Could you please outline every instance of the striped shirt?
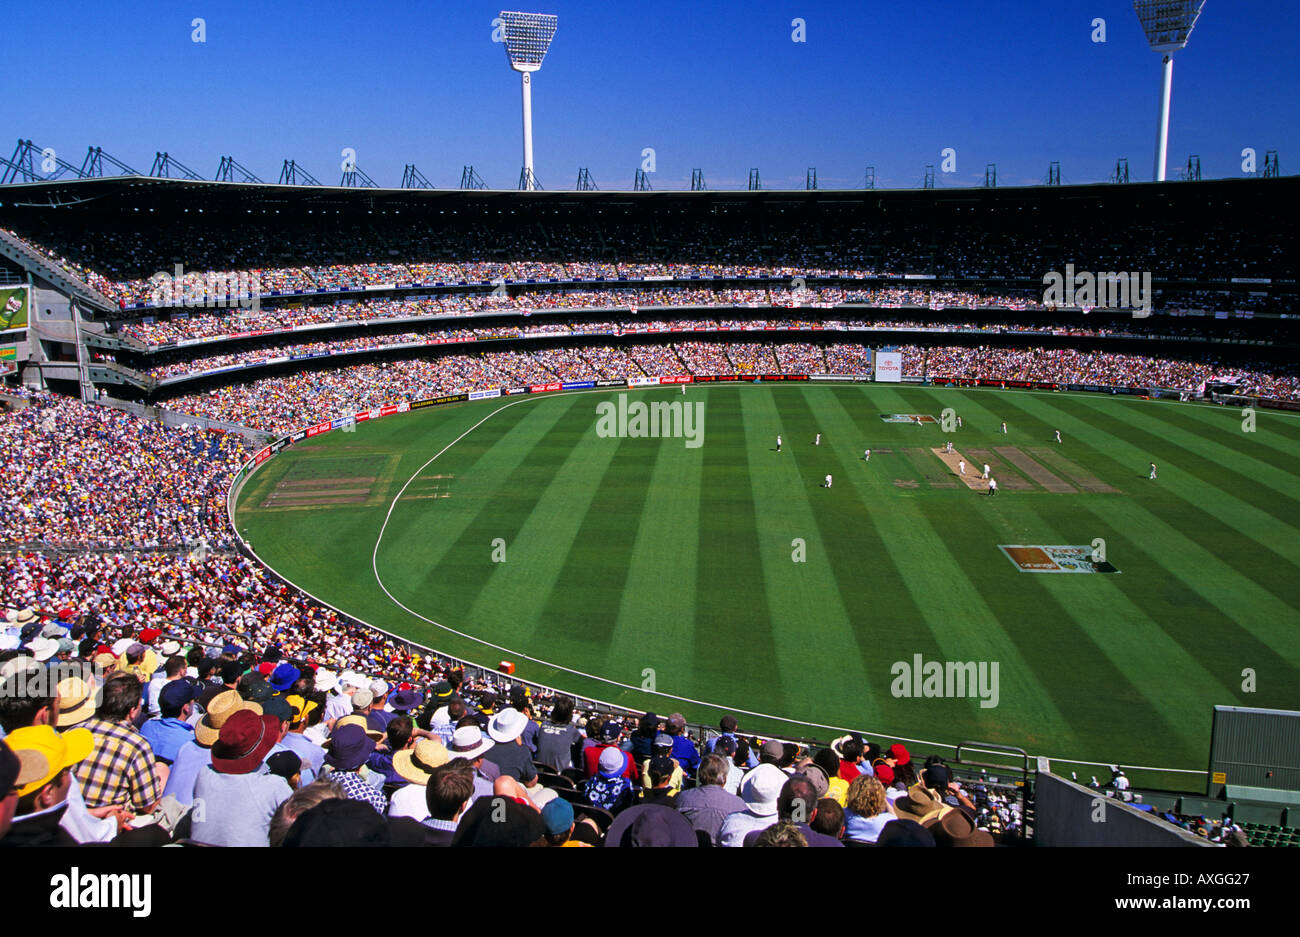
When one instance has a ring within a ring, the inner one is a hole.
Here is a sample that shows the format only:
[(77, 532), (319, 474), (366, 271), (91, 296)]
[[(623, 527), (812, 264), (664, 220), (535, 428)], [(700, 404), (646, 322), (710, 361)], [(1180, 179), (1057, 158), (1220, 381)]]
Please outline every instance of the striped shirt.
[(162, 797), (162, 788), (155, 767), (155, 759), (149, 743), (134, 729), (127, 724), (94, 718), (81, 725), (94, 734), (94, 746), (90, 755), (77, 766), (75, 773), (87, 806), (93, 808), (112, 805), (131, 806), (138, 814), (150, 808)]

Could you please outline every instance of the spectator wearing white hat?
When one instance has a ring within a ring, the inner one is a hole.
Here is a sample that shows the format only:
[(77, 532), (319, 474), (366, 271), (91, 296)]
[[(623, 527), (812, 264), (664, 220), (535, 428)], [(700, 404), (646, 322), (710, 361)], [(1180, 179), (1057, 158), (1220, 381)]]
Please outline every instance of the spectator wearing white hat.
[(531, 783), (537, 775), (529, 749), (523, 742), (522, 734), (529, 720), (527, 715), (513, 708), (504, 708), (489, 720), (488, 733), (491, 739), (498, 744), (486, 754), (485, 758), (499, 767), (501, 776), (508, 776), (525, 784)]
[(743, 845), (745, 835), (753, 830), (762, 830), (776, 822), (778, 810), (778, 799), (788, 776), (773, 764), (761, 764), (746, 775), (740, 787), (740, 795), (745, 804), (745, 810), (730, 814), (724, 821), (718, 835), (718, 846), (739, 847)]
[(484, 737), (481, 729), (476, 726), (463, 726), (456, 729), (453, 735), (451, 744), (447, 748), (451, 759), (464, 758), (475, 768), (473, 801), (483, 796), (493, 796), (493, 779), (483, 771), (485, 756), (496, 744), (492, 739)]
[(372, 703), (366, 715), (368, 724), (373, 728), (382, 732), (386, 731), (388, 723), (395, 715), (388, 707), (389, 684), (381, 679), (376, 679), (367, 685), (372, 697)]

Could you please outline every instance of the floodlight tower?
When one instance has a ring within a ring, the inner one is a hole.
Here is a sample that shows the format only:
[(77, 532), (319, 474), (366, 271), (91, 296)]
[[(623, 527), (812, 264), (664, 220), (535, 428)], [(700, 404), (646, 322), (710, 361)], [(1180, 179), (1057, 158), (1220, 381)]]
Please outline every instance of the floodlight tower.
[(530, 191), (536, 188), (533, 166), (531, 95), (531, 73), (539, 70), (556, 31), (558, 20), (557, 15), (501, 11), (500, 16), (504, 29), (504, 43), (512, 68), (521, 73), (522, 88), (523, 136), (523, 165), (521, 187)]
[(1205, 0), (1134, 0), (1134, 7), (1152, 50), (1162, 54), (1162, 86), (1160, 116), (1155, 157), (1154, 181), (1165, 182), (1169, 119), (1172, 85), (1172, 54), (1184, 48), (1204, 6)]

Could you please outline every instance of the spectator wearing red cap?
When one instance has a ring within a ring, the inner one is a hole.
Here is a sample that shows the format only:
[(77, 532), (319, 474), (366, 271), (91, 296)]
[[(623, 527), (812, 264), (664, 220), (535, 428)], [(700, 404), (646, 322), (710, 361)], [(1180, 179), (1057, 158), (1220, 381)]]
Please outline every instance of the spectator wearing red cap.
[(211, 751), (211, 764), (201, 769), (196, 785), (191, 837), (197, 842), (218, 846), (267, 846), (270, 823), (279, 805), (294, 793), (283, 777), (268, 772), (262, 763), (279, 738), (281, 723), (275, 716), (258, 714), (250, 709), (240, 709), (227, 718)]

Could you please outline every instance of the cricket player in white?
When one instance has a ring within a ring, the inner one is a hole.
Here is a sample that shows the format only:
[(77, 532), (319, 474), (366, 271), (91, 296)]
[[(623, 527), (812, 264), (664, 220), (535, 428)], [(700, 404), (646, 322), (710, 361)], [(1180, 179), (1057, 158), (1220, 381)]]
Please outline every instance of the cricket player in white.
[(1001, 430), (1002, 434), (1007, 434), (1007, 425), (1005, 421), (1001, 423)]
[(996, 494), (997, 488), (997, 484), (995, 479), (989, 479), (989, 495), (992, 496)]
[(946, 447), (946, 452), (951, 455), (953, 451), (952, 442), (948, 440)]
[(864, 461), (869, 462), (871, 453), (871, 451), (869, 448), (864, 451)]
[(819, 446), (820, 442), (821, 434), (817, 432), (814, 444)]
[(779, 434), (776, 439), (776, 443), (777, 451), (780, 452), (782, 444), (782, 438)]
[(832, 477), (829, 473), (825, 477), (825, 485), (828, 489), (832, 487)]
[(965, 464), (964, 460), (959, 460), (959, 473), (964, 476), (965, 472)]
[(986, 462), (983, 466), (983, 471), (982, 478), (986, 480), (989, 479), (990, 467)]
[(1055, 431), (1055, 440), (1058, 444), (1062, 442), (1061, 435), (1059, 429)]
[(1157, 466), (1153, 461), (1150, 465), (1150, 480), (1157, 480)]

